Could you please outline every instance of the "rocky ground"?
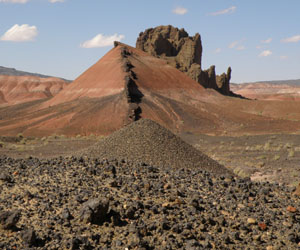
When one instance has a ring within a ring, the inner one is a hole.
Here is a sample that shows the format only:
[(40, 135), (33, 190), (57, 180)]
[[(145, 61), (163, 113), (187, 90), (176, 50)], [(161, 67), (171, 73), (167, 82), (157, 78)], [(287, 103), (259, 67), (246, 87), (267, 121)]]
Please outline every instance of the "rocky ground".
[[(194, 149), (179, 138), (155, 123), (148, 121), (139, 121), (105, 138), (91, 137), (87, 138), (79, 137), (71, 139), (55, 136), (38, 140), (34, 138), (24, 138), (20, 135), (16, 138), (1, 138), (2, 144), (0, 160), (0, 249), (169, 249), (300, 249), (300, 186), (264, 182), (251, 181), (245, 167), (243, 174), (230, 165), (229, 158), (236, 161), (245, 152), (256, 152), (263, 144), (269, 156), (275, 152), (286, 155), (285, 151), (272, 151), (287, 138), (297, 157), (297, 137), (273, 136), (269, 144), (261, 143), (266, 139), (270, 140), (269, 136), (261, 137), (237, 138), (232, 145), (232, 137), (183, 136), (184, 140), (189, 141), (213, 158), (218, 158), (213, 153), (220, 152), (221, 163), (233, 170), (234, 174), (204, 154)], [(249, 148), (240, 152), (239, 148), (246, 143)], [(12, 147), (12, 145), (23, 146), (21, 151)], [(244, 160), (250, 160), (252, 156), (246, 154)], [(3, 156), (5, 152), (14, 157)], [(34, 152), (38, 157), (28, 156)], [(62, 154), (65, 156), (49, 157)]]
[(225, 177), (206, 172), (199, 168), (181, 168), (177, 170), (144, 164), (133, 164), (123, 161), (68, 157), (61, 157), (50, 160), (42, 160), (31, 158), (15, 160), (7, 157), (0, 157), (1, 172), (0, 221), (1, 225), (0, 236), (0, 249), (24, 249), (28, 248), (45, 249), (270, 249), (298, 249), (300, 240), (300, 224), (299, 197), (292, 194), (293, 190), (286, 187), (268, 183), (254, 183), (249, 180), (236, 177)]
[(300, 134), (282, 134), (260, 135), (248, 135), (236, 137), (224, 136), (217, 136), (197, 135), (185, 134), (181, 136), (187, 141), (206, 154), (233, 171), (236, 174), (242, 177), (249, 177), (255, 181), (267, 181), (275, 183), (279, 183), (284, 185), (295, 186), (300, 182)]

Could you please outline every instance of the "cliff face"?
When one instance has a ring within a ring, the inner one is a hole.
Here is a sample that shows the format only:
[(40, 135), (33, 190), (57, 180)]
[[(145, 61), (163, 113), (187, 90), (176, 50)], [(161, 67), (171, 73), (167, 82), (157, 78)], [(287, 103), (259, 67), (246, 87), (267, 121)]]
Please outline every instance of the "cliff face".
[(136, 43), (136, 48), (140, 49), (154, 56), (165, 59), (168, 63), (183, 72), (206, 88), (212, 88), (225, 95), (232, 95), (230, 88), (231, 68), (229, 67), (227, 72), (217, 76), (215, 72), (215, 66), (211, 66), (208, 70), (202, 70), (201, 66), (202, 56), (202, 46), (200, 34), (196, 33), (195, 36), (189, 36), (187, 32), (183, 29), (179, 29), (169, 25), (167, 26), (160, 26), (148, 29), (140, 33)]

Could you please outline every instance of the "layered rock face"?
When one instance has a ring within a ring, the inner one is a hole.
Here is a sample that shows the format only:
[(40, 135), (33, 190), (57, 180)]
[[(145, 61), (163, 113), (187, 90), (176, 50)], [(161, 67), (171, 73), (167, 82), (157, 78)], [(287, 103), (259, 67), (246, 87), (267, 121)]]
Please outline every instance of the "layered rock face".
[(215, 72), (215, 66), (211, 66), (208, 70), (202, 70), (201, 66), (202, 54), (202, 46), (200, 34), (196, 33), (195, 36), (189, 36), (187, 32), (183, 29), (179, 29), (169, 25), (167, 26), (160, 26), (148, 29), (140, 33), (136, 43), (136, 47), (154, 56), (165, 59), (171, 65), (183, 72), (206, 88), (212, 88), (225, 95), (232, 95), (230, 88), (231, 69), (229, 66), (227, 73), (217, 76)]

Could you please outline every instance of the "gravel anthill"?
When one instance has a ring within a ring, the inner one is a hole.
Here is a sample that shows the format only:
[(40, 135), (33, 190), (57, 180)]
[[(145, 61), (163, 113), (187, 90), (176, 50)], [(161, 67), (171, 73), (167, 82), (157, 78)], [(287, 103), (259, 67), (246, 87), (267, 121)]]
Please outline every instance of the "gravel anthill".
[(100, 141), (85, 151), (84, 155), (92, 157), (115, 159), (125, 159), (134, 163), (146, 163), (152, 165), (170, 168), (181, 168), (185, 167), (190, 168), (198, 168), (219, 174), (232, 174), (226, 168), (199, 151), (192, 146), (188, 144), (168, 130), (152, 120), (146, 119), (142, 119), (121, 129)]

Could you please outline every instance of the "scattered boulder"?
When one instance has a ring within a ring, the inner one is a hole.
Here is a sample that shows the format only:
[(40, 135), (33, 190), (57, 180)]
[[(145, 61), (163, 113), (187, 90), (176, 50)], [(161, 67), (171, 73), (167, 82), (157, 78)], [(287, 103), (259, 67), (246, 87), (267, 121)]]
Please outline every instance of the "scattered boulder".
[(292, 206), (288, 206), (287, 209), (288, 212), (295, 213), (297, 212), (297, 208), (296, 208)]
[(300, 183), (299, 183), (294, 193), (292, 193), (296, 196), (300, 197)]
[(10, 175), (6, 173), (1, 173), (0, 176), (0, 184), (1, 182), (6, 183), (12, 183), (13, 181)]
[(21, 237), (24, 243), (29, 246), (35, 245), (37, 241), (37, 239), (35, 231), (32, 229), (26, 229), (21, 232)]
[(86, 223), (99, 224), (103, 223), (106, 218), (108, 212), (109, 204), (107, 200), (103, 199), (104, 200), (98, 199), (91, 199), (84, 203), (82, 208), (80, 212), (80, 220)]
[(73, 250), (88, 249), (86, 250), (90, 249), (94, 249), (90, 246), (90, 244), (87, 237), (75, 237), (71, 239), (67, 245), (69, 247), (67, 248)]
[(12, 210), (14, 211), (2, 211), (0, 214), (0, 223), (2, 227), (2, 228), (7, 230), (9, 229), (13, 229), (15, 227), (21, 216), (20, 211), (16, 210)]
[(65, 220), (69, 220), (73, 219), (73, 217), (70, 212), (68, 208), (65, 208), (62, 212), (61, 217)]
[(202, 49), (201, 35), (197, 32), (194, 36), (190, 36), (184, 29), (179, 29), (169, 25), (167, 26), (159, 26), (155, 28), (146, 29), (145, 31), (140, 33), (136, 43), (136, 48), (140, 49), (154, 56), (165, 59), (168, 63), (183, 72), (206, 88), (212, 88), (224, 95), (237, 96), (230, 91), (231, 68), (229, 67), (226, 74), (216, 75), (214, 65), (207, 70), (202, 70), (201, 64), (203, 47)]

